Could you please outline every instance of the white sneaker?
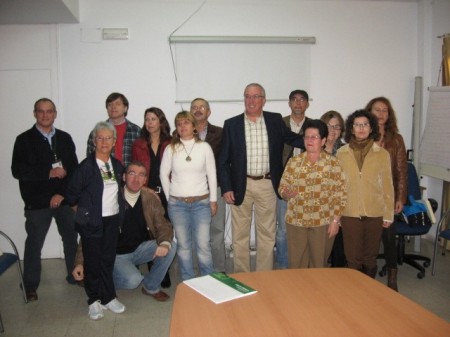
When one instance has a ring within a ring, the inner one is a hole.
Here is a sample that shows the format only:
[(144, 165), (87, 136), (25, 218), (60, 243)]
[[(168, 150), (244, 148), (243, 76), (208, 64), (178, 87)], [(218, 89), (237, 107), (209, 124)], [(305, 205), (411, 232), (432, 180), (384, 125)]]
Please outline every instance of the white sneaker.
[(124, 312), (126, 308), (121, 302), (116, 299), (118, 298), (115, 298), (105, 305), (102, 305), (103, 309), (108, 309), (115, 313), (122, 313)]
[(100, 302), (99, 300), (98, 300), (89, 305), (89, 318), (93, 320), (97, 320), (102, 318), (104, 317), (103, 312), (103, 307)]

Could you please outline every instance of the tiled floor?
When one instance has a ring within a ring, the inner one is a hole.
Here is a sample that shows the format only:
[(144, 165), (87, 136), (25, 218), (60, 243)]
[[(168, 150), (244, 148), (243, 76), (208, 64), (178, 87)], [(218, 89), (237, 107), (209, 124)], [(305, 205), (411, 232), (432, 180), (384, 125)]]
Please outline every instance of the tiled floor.
[[(173, 297), (167, 303), (160, 303), (146, 296), (142, 296), (140, 289), (130, 291), (126, 290), (118, 290), (119, 299), (127, 306), (127, 311), (122, 314), (105, 313), (105, 317), (98, 321), (91, 321), (87, 316), (86, 296), (83, 289), (77, 286), (68, 285), (64, 279), (64, 261), (59, 259), (49, 259), (43, 261), (42, 282), (38, 291), (39, 301), (27, 304), (23, 303), (19, 287), (16, 268), (11, 268), (0, 276), (0, 309), (5, 329), (3, 336), (24, 336), (42, 337), (53, 336), (94, 337), (168, 336), (172, 303), (179, 277), (178, 266), (175, 260), (171, 268), (172, 286), (167, 292)], [(400, 293), (415, 301), (444, 319), (450, 322), (450, 252), (445, 256), (438, 255), (437, 270), (437, 275), (432, 277), (430, 267), (424, 279), (418, 279), (416, 270), (407, 265), (399, 266), (399, 287)], [(433, 243), (422, 239), (422, 253), (428, 256), (432, 255)], [(384, 283), (387, 278), (376, 278)], [(231, 268), (231, 259), (227, 266)], [(195, 310), (194, 302), (191, 310)]]

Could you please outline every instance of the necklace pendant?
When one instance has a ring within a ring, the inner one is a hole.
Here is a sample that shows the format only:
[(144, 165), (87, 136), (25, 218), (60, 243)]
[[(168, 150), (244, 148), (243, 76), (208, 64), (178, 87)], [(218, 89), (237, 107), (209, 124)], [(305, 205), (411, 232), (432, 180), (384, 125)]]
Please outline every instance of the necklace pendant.
[(185, 160), (188, 162), (192, 161), (191, 160), (191, 157), (188, 155)]

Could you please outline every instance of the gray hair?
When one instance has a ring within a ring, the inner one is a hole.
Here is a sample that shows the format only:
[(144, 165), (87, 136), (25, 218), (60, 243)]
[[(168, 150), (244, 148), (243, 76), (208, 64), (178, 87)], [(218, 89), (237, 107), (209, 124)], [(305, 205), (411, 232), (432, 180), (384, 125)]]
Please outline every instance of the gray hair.
[(109, 123), (110, 122), (101, 121), (96, 124), (92, 132), (92, 139), (94, 142), (95, 144), (95, 139), (97, 135), (98, 131), (106, 129), (112, 131), (113, 135), (113, 138), (116, 139), (117, 137), (117, 133), (116, 129), (113, 124)]
[(252, 83), (248, 84), (245, 88), (244, 93), (246, 92), (248, 88), (252, 87), (256, 87), (259, 88), (261, 93), (263, 97), (266, 97), (265, 89), (264, 88), (261, 84), (257, 83)]

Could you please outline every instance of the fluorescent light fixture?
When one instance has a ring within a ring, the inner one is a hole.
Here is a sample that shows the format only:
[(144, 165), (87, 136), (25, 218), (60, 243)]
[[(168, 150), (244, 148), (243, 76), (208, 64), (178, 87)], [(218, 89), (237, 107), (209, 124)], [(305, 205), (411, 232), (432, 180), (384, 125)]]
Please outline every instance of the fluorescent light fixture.
[(315, 44), (316, 40), (315, 37), (282, 36), (169, 36), (169, 43), (279, 43), (290, 44), (288, 43), (297, 44)]

